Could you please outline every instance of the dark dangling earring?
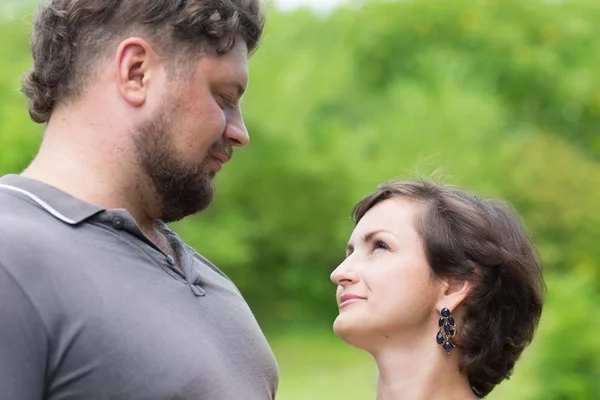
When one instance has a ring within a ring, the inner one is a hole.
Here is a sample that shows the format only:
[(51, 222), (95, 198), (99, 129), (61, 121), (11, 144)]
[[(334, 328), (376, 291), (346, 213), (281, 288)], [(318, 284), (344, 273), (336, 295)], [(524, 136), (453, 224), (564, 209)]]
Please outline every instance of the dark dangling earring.
[(456, 335), (457, 331), (457, 327), (453, 318), (448, 308), (443, 308), (441, 311), (441, 316), (439, 320), (439, 332), (437, 333), (436, 340), (439, 345), (449, 354), (453, 350), (455, 346), (452, 342)]

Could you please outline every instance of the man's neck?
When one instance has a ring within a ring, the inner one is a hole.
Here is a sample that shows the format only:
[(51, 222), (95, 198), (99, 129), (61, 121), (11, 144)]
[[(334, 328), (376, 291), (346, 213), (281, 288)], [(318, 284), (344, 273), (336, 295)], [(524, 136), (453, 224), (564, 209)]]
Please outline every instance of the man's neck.
[(105, 209), (125, 209), (130, 213), (145, 236), (166, 254), (173, 256), (176, 261), (177, 256), (164, 235), (156, 229), (155, 219), (145, 211), (143, 198), (136, 196), (131, 196), (130, 193), (138, 194), (143, 190), (135, 184), (127, 184), (124, 174), (116, 172), (111, 176), (108, 172), (112, 169), (92, 168), (86, 163), (78, 163), (69, 158), (59, 158), (54, 162), (55, 157), (47, 157), (42, 149), (38, 155), (27, 169), (20, 175), (46, 183), (81, 200), (98, 206)]
[(142, 230), (150, 236), (154, 230), (154, 221), (160, 216), (154, 193), (148, 189), (153, 186), (139, 171), (135, 162), (132, 145), (127, 145), (123, 139), (118, 143), (109, 137), (110, 133), (90, 132), (95, 127), (87, 125), (85, 129), (75, 129), (63, 119), (56, 119), (60, 122), (51, 121), (39, 151), (32, 163), (23, 171), (22, 175), (51, 185), (81, 200), (106, 209), (127, 209)]

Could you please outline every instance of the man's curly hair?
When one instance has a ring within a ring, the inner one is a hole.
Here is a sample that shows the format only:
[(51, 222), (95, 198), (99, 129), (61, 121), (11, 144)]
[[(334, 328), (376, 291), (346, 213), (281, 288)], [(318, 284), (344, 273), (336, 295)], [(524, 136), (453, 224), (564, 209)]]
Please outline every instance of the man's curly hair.
[(232, 48), (237, 40), (244, 40), (250, 54), (257, 48), (264, 28), (264, 16), (260, 0), (163, 0), (159, 1), (137, 0), (51, 0), (42, 5), (35, 19), (31, 48), (34, 65), (23, 80), (22, 91), (29, 99), (29, 111), (32, 119), (40, 124), (48, 122), (56, 104), (78, 95), (86, 83), (95, 72), (95, 67), (100, 59), (109, 57), (120, 40), (124, 39), (126, 35), (140, 35), (149, 41), (157, 53), (165, 59), (169, 67), (179, 67), (185, 63), (183, 53), (193, 51), (199, 55), (204, 46), (211, 46), (220, 54), (224, 54)]

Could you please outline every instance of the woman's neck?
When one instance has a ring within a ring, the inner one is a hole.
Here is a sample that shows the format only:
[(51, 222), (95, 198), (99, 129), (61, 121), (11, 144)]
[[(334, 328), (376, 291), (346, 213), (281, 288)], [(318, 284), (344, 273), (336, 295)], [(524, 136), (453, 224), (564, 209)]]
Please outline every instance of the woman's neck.
[(377, 400), (433, 400), (437, 399), (452, 400), (473, 400), (477, 398), (473, 393), (470, 387), (467, 376), (459, 371), (459, 353), (458, 349), (453, 350), (451, 354), (448, 354), (436, 344), (433, 335), (430, 343), (413, 343), (410, 347), (403, 343), (390, 344), (374, 354), (379, 370), (379, 375), (377, 393)]

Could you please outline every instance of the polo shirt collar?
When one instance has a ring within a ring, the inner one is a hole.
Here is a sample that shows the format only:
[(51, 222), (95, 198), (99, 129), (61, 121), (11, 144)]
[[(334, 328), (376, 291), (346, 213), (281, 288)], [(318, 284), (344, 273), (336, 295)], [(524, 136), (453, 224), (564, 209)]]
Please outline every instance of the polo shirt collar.
[(0, 191), (11, 193), (17, 196), (28, 198), (54, 217), (70, 225), (76, 225), (98, 213), (105, 210), (100, 207), (83, 201), (69, 194), (43, 182), (22, 176), (10, 174), (0, 178)]

